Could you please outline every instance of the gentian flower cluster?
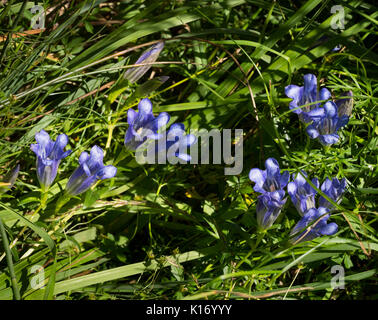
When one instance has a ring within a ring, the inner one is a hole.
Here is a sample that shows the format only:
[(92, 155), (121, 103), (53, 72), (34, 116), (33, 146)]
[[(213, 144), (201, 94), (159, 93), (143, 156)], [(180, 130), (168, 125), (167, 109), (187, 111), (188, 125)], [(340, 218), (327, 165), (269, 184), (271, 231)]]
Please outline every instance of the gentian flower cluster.
[[(172, 125), (169, 131), (163, 134), (157, 132), (169, 122), (170, 116), (165, 112), (161, 113), (155, 118), (152, 111), (152, 102), (148, 99), (142, 99), (138, 105), (138, 112), (131, 109), (128, 112), (128, 122), (129, 126), (126, 133), (124, 142), (127, 149), (135, 151), (147, 140), (160, 140), (165, 139), (164, 143), (158, 144), (158, 152), (165, 152), (184, 161), (190, 161), (190, 156), (186, 154), (184, 149), (194, 143), (196, 139), (193, 135), (185, 135), (185, 128), (183, 124), (176, 124)], [(103, 162), (104, 152), (99, 146), (93, 146), (89, 154), (86, 152), (82, 152), (79, 158), (79, 165), (70, 177), (66, 185), (65, 192), (58, 201), (57, 207), (58, 209), (66, 202), (69, 197), (76, 196), (86, 191), (98, 181), (115, 177), (117, 170), (113, 165), (104, 166)], [(40, 183), (43, 195), (42, 202), (45, 204), (48, 189), (53, 183), (56, 177), (60, 162), (70, 154), (71, 150), (63, 151), (68, 143), (68, 137), (64, 134), (59, 135), (56, 141), (51, 140), (48, 133), (42, 130), (35, 135), (37, 143), (31, 145), (31, 149), (37, 156), (37, 176)], [(141, 78), (151, 67), (150, 63), (155, 62), (164, 46), (164, 42), (158, 42), (141, 55), (135, 64), (147, 64), (143, 66), (131, 68), (125, 72), (124, 76), (131, 83), (135, 82)]]
[(90, 150), (90, 155), (86, 152), (82, 152), (79, 158), (79, 167), (74, 171), (69, 180), (66, 186), (66, 191), (70, 196), (74, 196), (82, 193), (89, 189), (96, 181), (101, 180), (112, 178), (116, 175), (117, 170), (113, 165), (104, 166), (103, 161), (104, 154), (102, 149), (96, 145)]
[(311, 122), (312, 120), (311, 116), (307, 113), (319, 107), (322, 100), (328, 100), (331, 96), (331, 92), (326, 88), (322, 88), (319, 92), (317, 89), (317, 79), (315, 75), (311, 74), (305, 74), (304, 77), (304, 85), (300, 87), (296, 85), (288, 85), (285, 89), (285, 93), (288, 97), (293, 99), (289, 104), (289, 108), (295, 113), (299, 115), (300, 120), (306, 123)]
[[(336, 101), (328, 101), (331, 97), (331, 93), (327, 88), (323, 88), (318, 91), (316, 75), (311, 74), (306, 74), (304, 77), (304, 85), (300, 87), (296, 85), (290, 85), (285, 88), (285, 95), (293, 100), (289, 104), (289, 108), (300, 117), (298, 118), (307, 125), (306, 131), (310, 138), (319, 140), (322, 145), (327, 146), (334, 144), (339, 140), (338, 130), (347, 124), (352, 111), (353, 101), (353, 95), (351, 91), (346, 92), (342, 94), (343, 98)], [(336, 233), (338, 228), (335, 223), (326, 224), (330, 214), (335, 208), (329, 201), (322, 196), (319, 199), (319, 205), (317, 209), (315, 198), (320, 185), (318, 179), (315, 178), (311, 180), (311, 185), (308, 181), (306, 172), (303, 171), (294, 176), (292, 181), (288, 183), (287, 190), (293, 203), (301, 217), (300, 221), (296, 224), (291, 233), (293, 243), (297, 243), (303, 241), (308, 241), (323, 235), (332, 235)], [(327, 197), (336, 203), (340, 203), (346, 186), (345, 178), (339, 181), (336, 177), (332, 179), (327, 178), (321, 186), (320, 189)], [(252, 181), (257, 181), (250, 177)], [(257, 208), (261, 207), (258, 203)], [(258, 191), (255, 185), (255, 191)]]
[(126, 133), (124, 142), (127, 149), (132, 151), (136, 151), (139, 148), (145, 149), (152, 148), (156, 157), (163, 152), (169, 158), (176, 157), (186, 162), (192, 158), (186, 152), (187, 147), (188, 147), (196, 142), (195, 136), (191, 134), (187, 135), (185, 133), (185, 126), (181, 123), (172, 124), (169, 129), (169, 130), (164, 133), (158, 133), (159, 129), (163, 128), (169, 122), (170, 118), (169, 114), (165, 112), (160, 113), (155, 119), (152, 110), (152, 102), (147, 98), (140, 101), (138, 105), (138, 113), (130, 108), (128, 112), (127, 119), (129, 126)]
[(285, 95), (293, 99), (289, 104), (289, 108), (298, 115), (300, 120), (309, 125), (306, 130), (310, 138), (319, 140), (322, 145), (327, 146), (334, 144), (340, 139), (337, 131), (348, 123), (351, 112), (351, 106), (353, 102), (352, 97), (352, 92), (345, 93), (348, 98), (339, 100), (335, 102), (326, 101), (322, 107), (320, 102), (330, 99), (331, 95), (330, 91), (326, 88), (322, 88), (318, 93), (317, 88), (317, 80), (315, 75), (307, 73), (304, 77), (304, 86), (300, 87), (296, 85), (290, 85), (285, 88)]
[[(306, 181), (307, 175), (304, 171), (292, 176), (292, 181), (289, 182), (290, 176), (288, 172), (280, 173), (278, 162), (273, 158), (268, 158), (265, 163), (266, 170), (261, 170), (257, 168), (251, 169), (249, 175), (250, 180), (256, 183), (253, 188), (255, 192), (262, 193), (257, 199), (256, 211), (258, 224), (261, 229), (265, 230), (271, 227), (279, 215), (286, 201), (284, 188), (287, 186), (288, 193), (301, 218), (291, 232), (291, 242), (296, 243), (304, 241), (308, 241), (323, 235), (332, 235), (336, 233), (338, 228), (335, 223), (327, 224), (327, 221), (334, 206), (322, 196), (319, 200), (319, 207), (316, 209), (316, 202), (315, 198), (317, 193), (314, 187), (319, 188), (319, 181), (315, 178), (311, 180), (313, 187)], [(340, 203), (346, 186), (345, 178), (340, 181), (335, 178), (331, 180), (327, 178), (321, 186), (321, 191), (328, 197), (337, 203)]]
[[(280, 172), (279, 164), (275, 158), (268, 158), (265, 162), (265, 170), (254, 168), (249, 171), (249, 179), (255, 183), (253, 190), (260, 194), (257, 198), (256, 212), (259, 229), (266, 230), (272, 226), (279, 216), (287, 200), (285, 187), (293, 204), (301, 217), (290, 233), (291, 242), (295, 244), (304, 241), (309, 241), (324, 235), (333, 235), (338, 231), (337, 223), (326, 223), (335, 207), (328, 199), (338, 204), (341, 200), (346, 187), (346, 179), (327, 178), (320, 187), (318, 178), (313, 178), (310, 184), (305, 170), (293, 175), (291, 181), (289, 172)], [(305, 74), (303, 86), (290, 85), (285, 88), (285, 94), (293, 100), (289, 103), (289, 108), (298, 115), (300, 120), (307, 125), (306, 130), (311, 139), (317, 139), (325, 146), (336, 143), (339, 139), (337, 131), (348, 123), (351, 114), (353, 102), (351, 90), (345, 93), (346, 98), (335, 101), (328, 101), (331, 97), (330, 91), (326, 88), (318, 89), (316, 76), (312, 74)], [(191, 161), (191, 157), (185, 150), (197, 141), (194, 135), (185, 133), (185, 126), (181, 123), (172, 124), (168, 130), (163, 133), (159, 132), (170, 122), (170, 116), (165, 111), (154, 117), (152, 102), (147, 98), (143, 98), (138, 105), (138, 112), (132, 109), (128, 110), (127, 116), (128, 128), (123, 141), (127, 150), (136, 151), (142, 147), (148, 148), (153, 145), (154, 156), (158, 157), (162, 154), (170, 159), (175, 158), (185, 162)], [(57, 208), (61, 208), (68, 198), (79, 195), (86, 191), (98, 181), (114, 177), (117, 172), (117, 168), (111, 165), (103, 165), (104, 152), (100, 147), (95, 145), (91, 149), (90, 153), (82, 152), (79, 158), (79, 166), (74, 170), (67, 183), (64, 195), (58, 201)], [(31, 149), (36, 155), (37, 176), (42, 189), (45, 193), (55, 180), (60, 162), (70, 154), (71, 150), (63, 151), (68, 143), (68, 137), (64, 134), (60, 134), (55, 141), (51, 140), (47, 132), (42, 130), (35, 135), (37, 143), (31, 145)], [(150, 63), (156, 61), (164, 46), (164, 42), (159, 42), (141, 55), (136, 64)], [(132, 68), (126, 71), (124, 77), (132, 83), (141, 78), (149, 69), (150, 65)], [(8, 183), (12, 185), (18, 174), (19, 166), (13, 172)], [(320, 196), (316, 207), (317, 190), (319, 186), (327, 198)]]
[[(317, 192), (303, 177), (308, 175), (303, 171), (293, 181), (288, 184), (288, 192), (292, 201), (301, 217), (301, 219), (294, 228), (291, 233), (292, 237), (291, 242), (296, 243), (298, 242), (311, 240), (322, 235), (332, 235), (337, 232), (337, 226), (335, 223), (327, 224), (326, 222), (330, 215), (324, 213), (331, 213), (334, 209), (333, 205), (323, 197), (319, 197), (319, 207), (317, 210), (315, 199)], [(330, 179), (326, 178), (320, 188), (325, 195), (337, 203), (340, 203), (346, 186), (346, 182), (345, 178), (340, 181), (336, 178)], [(315, 178), (310, 181), (317, 188), (319, 188), (319, 180)], [(311, 225), (310, 229), (298, 235), (297, 232)], [(320, 221), (312, 228), (312, 223), (319, 219), (321, 217)]]
[[(168, 113), (164, 112), (160, 113), (157, 117), (153, 117), (152, 104), (148, 98), (143, 98), (138, 105), (138, 113), (132, 109), (129, 109), (127, 115), (128, 128), (125, 136), (124, 143), (127, 150), (135, 151), (139, 148), (153, 148), (153, 152), (156, 157), (164, 153), (164, 159), (170, 159), (177, 158), (187, 162), (191, 160), (191, 156), (185, 152), (188, 147), (196, 142), (196, 138), (193, 134), (185, 135), (185, 125), (181, 123), (173, 124), (164, 134), (157, 132), (168, 124), (170, 117)], [(164, 47), (164, 42), (158, 42), (141, 55), (135, 64), (150, 63), (156, 61), (160, 53)], [(132, 68), (126, 71), (124, 77), (131, 82), (135, 82), (145, 74), (152, 65), (145, 66)]]
[(349, 119), (348, 115), (344, 115), (340, 117), (338, 115), (337, 105), (333, 102), (329, 101), (330, 102), (325, 103), (324, 107), (316, 109), (309, 113), (310, 117), (312, 116), (314, 121), (305, 129), (310, 137), (310, 138), (314, 139), (318, 138), (321, 144), (327, 146), (335, 143), (339, 140), (339, 136), (337, 134), (338, 129), (339, 129), (348, 123)]
[(127, 119), (129, 126), (126, 134), (124, 143), (127, 149), (135, 151), (140, 145), (148, 139), (152, 139), (156, 140), (162, 137), (157, 131), (164, 126), (169, 122), (170, 118), (169, 114), (165, 112), (160, 113), (155, 119), (152, 110), (152, 104), (149, 99), (145, 98), (140, 101), (138, 105), (138, 113), (132, 109), (128, 109)]
[[(61, 160), (68, 156), (72, 150), (64, 151), (64, 149), (68, 143), (68, 137), (64, 134), (59, 135), (56, 141), (51, 140), (48, 133), (42, 130), (35, 135), (37, 144), (31, 144), (31, 149), (37, 156), (37, 176), (44, 194), (52, 184), (55, 179)], [(99, 146), (92, 147), (90, 155), (84, 151), (80, 156), (79, 161), (80, 166), (72, 173), (66, 186), (66, 194), (73, 196), (79, 195), (89, 189), (96, 181), (111, 178), (115, 176), (117, 169), (113, 166), (103, 166), (103, 151)]]

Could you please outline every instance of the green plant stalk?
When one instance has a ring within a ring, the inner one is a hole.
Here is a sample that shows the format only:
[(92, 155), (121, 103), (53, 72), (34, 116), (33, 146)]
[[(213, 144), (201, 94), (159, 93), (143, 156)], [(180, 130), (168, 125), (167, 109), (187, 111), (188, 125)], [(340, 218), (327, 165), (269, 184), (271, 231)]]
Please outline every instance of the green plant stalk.
[(256, 249), (263, 238), (265, 236), (266, 230), (260, 230), (262, 231), (258, 231), (258, 233), (256, 241), (249, 252), (248, 253), (237, 265), (235, 268), (236, 271), (251, 255)]
[(41, 209), (45, 209), (46, 207), (46, 205), (48, 197), (48, 190), (47, 190), (43, 188), (41, 192), (41, 199), (40, 206), (37, 210), (39, 211)]
[(21, 300), (21, 298), (19, 290), (15, 273), (12, 258), (11, 252), (9, 246), (8, 238), (7, 238), (5, 229), (3, 223), (2, 219), (0, 217), (0, 231), (3, 244), (4, 250), (6, 254), (7, 263), (11, 279), (13, 293), (14, 299), (19, 300)]
[(323, 146), (323, 149), (326, 154), (330, 152), (331, 148), (331, 146), (329, 145), (325, 146)]
[(66, 193), (64, 193), (57, 201), (56, 207), (55, 209), (55, 213), (59, 213), (60, 209), (70, 200), (71, 196), (70, 196)]

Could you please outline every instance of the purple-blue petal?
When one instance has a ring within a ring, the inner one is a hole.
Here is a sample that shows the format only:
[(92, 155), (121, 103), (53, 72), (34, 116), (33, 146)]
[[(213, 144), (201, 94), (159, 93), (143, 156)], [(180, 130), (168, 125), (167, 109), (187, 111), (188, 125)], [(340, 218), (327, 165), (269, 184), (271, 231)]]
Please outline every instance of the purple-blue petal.
[(189, 162), (191, 160), (191, 156), (187, 154), (183, 153), (178, 153), (178, 152), (174, 155), (179, 158), (186, 162)]
[(322, 144), (327, 146), (328, 145), (334, 144), (334, 143), (338, 142), (339, 138), (340, 137), (336, 134), (328, 134), (326, 135), (321, 135), (319, 136), (319, 140)]
[(103, 166), (103, 161), (104, 153), (102, 149), (98, 146), (96, 145), (91, 148), (90, 155), (89, 159), (87, 160), (87, 164), (89, 168), (91, 171), (92, 172), (96, 171)]
[(267, 171), (267, 175), (270, 176), (274, 176), (279, 173), (280, 170), (279, 165), (276, 159), (272, 158), (268, 158), (265, 162), (265, 166)]
[(286, 199), (282, 201), (277, 201), (277, 199), (280, 199), (282, 194), (281, 192), (277, 192), (273, 193), (268, 192), (258, 197), (256, 209), (257, 215), (257, 220), (258, 224), (261, 229), (266, 229), (270, 228), (280, 214), (283, 205), (286, 201)]
[(156, 132), (157, 131), (162, 127), (169, 123), (170, 118), (169, 114), (165, 112), (162, 112), (154, 119), (153, 124), (153, 128)]
[(82, 164), (89, 159), (89, 155), (88, 153), (84, 151), (84, 152), (81, 153), (79, 157), (79, 164)]
[(338, 231), (338, 227), (336, 223), (330, 223), (326, 225), (320, 230), (321, 234), (326, 235), (333, 235)]
[(80, 194), (88, 190), (97, 180), (96, 176), (94, 175), (92, 176), (90, 176), (81, 181), (81, 183), (74, 189), (70, 192), (70, 195), (75, 196)]
[(139, 103), (138, 106), (139, 113), (146, 115), (151, 114), (152, 112), (152, 105), (151, 101), (147, 98), (143, 98)]
[(312, 124), (310, 124), (306, 129), (307, 132), (310, 138), (314, 139), (318, 137), (319, 137), (319, 132), (316, 127)]
[(257, 168), (253, 168), (255, 169), (251, 169), (249, 173), (249, 179), (253, 182), (255, 182), (255, 185), (253, 189), (257, 192), (262, 193), (266, 192), (265, 191), (263, 188), (263, 185), (266, 179), (266, 171), (261, 170)]
[(331, 98), (331, 92), (326, 88), (321, 88), (319, 92), (319, 96), (320, 100), (327, 100)]
[(127, 113), (127, 121), (129, 125), (135, 124), (133, 123), (135, 122), (137, 118), (137, 114), (138, 115), (136, 111), (132, 109), (129, 109)]
[(41, 132), (36, 133), (35, 138), (37, 142), (37, 143), (43, 147), (47, 146), (50, 141), (51, 141), (50, 138), (49, 134), (44, 130), (39, 131)]
[(107, 165), (109, 166), (105, 166), (99, 170), (96, 174), (97, 178), (102, 180), (112, 178), (116, 175), (117, 171), (117, 168), (111, 165)]
[(60, 134), (57, 138), (49, 155), (49, 158), (54, 159), (62, 159), (66, 156), (70, 154), (70, 152), (66, 153), (64, 153), (64, 149), (68, 143), (68, 139), (67, 135), (63, 134)]
[[(296, 85), (289, 85), (285, 87), (285, 92), (286, 96), (293, 99), (289, 104), (289, 108), (292, 109), (294, 109), (298, 107), (298, 104), (301, 99), (302, 99), (303, 91), (303, 87), (300, 87)], [(295, 110), (292, 111), (295, 113), (299, 114), (303, 111), (299, 108)]]
[(300, 242), (307, 241), (311, 240), (323, 235), (333, 235), (337, 230), (337, 225), (334, 223), (326, 224), (329, 217), (328, 209), (323, 207), (318, 208), (320, 209), (313, 208), (309, 209), (303, 216), (293, 229), (290, 234), (292, 237), (291, 242), (294, 243)]
[(326, 115), (328, 118), (332, 118), (336, 116), (337, 116), (337, 107), (335, 103), (331, 101), (329, 101), (324, 104), (324, 108)]
[(321, 107), (317, 108), (316, 108), (308, 112), (307, 115), (310, 119), (314, 121), (318, 121), (323, 117), (325, 116), (325, 109)]
[(292, 199), (296, 197), (295, 196), (297, 192), (298, 188), (297, 187), (297, 183), (293, 182), (289, 182), (287, 186), (287, 189), (288, 193)]
[(162, 41), (154, 45), (149, 49), (141, 55), (135, 63), (136, 64), (140, 64), (152, 56), (157, 55), (160, 53), (164, 46), (164, 42)]
[(287, 171), (285, 171), (285, 173), (284, 171), (280, 177), (280, 187), (283, 188), (288, 184), (290, 177), (290, 173)]
[(303, 76), (304, 80), (304, 86), (305, 94), (311, 92), (311, 93), (315, 91), (316, 93), (317, 85), (317, 79), (315, 75), (313, 74), (307, 74)]

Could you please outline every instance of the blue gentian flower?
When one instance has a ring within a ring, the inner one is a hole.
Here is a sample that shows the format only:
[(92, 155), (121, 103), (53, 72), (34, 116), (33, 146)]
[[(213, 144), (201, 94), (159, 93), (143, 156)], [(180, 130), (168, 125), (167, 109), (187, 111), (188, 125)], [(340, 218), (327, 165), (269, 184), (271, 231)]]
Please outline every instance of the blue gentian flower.
[[(156, 61), (158, 57), (164, 46), (164, 42), (158, 42), (158, 43), (154, 45), (141, 55), (137, 61), (134, 64), (152, 63)], [(130, 81), (132, 83), (136, 82), (138, 80), (150, 69), (152, 65), (148, 64), (143, 66), (135, 67), (128, 69), (125, 73), (124, 77)]]
[(327, 221), (330, 216), (329, 214), (325, 214), (330, 210), (323, 207), (319, 207), (319, 209), (313, 208), (309, 209), (295, 226), (290, 234), (291, 238), (290, 241), (295, 244), (300, 242), (309, 241), (321, 236), (326, 235), (332, 235), (336, 233), (338, 229), (337, 223), (331, 223), (327, 224)]
[(66, 186), (66, 193), (71, 196), (75, 196), (80, 194), (84, 192), (90, 188), (96, 181), (101, 180), (112, 178), (116, 175), (117, 169), (113, 165), (104, 166), (103, 161), (104, 154), (102, 149), (96, 145), (91, 148), (90, 155), (86, 152), (82, 152), (79, 158), (79, 166), (73, 173), (69, 179)]
[(167, 152), (167, 159), (172, 159), (176, 157), (186, 162), (191, 161), (191, 156), (186, 153), (188, 148), (197, 141), (196, 137), (192, 134), (185, 134), (185, 128), (184, 124), (180, 123), (176, 123), (171, 125), (164, 138), (165, 141), (158, 141), (156, 146), (158, 153), (163, 152)]
[[(346, 185), (346, 180), (344, 177), (340, 182), (337, 178), (333, 178), (331, 181), (329, 178), (326, 178), (321, 187), (321, 191), (325, 194), (331, 199), (338, 204), (341, 202), (343, 193), (344, 193)], [(333, 205), (327, 200), (324, 197), (320, 197), (319, 202), (319, 206), (327, 208), (331, 210), (335, 209), (334, 205)]]
[(258, 224), (261, 229), (269, 229), (275, 221), (279, 215), (283, 206), (286, 202), (285, 193), (283, 189), (288, 183), (290, 176), (289, 172), (284, 172), (281, 176), (279, 165), (276, 159), (272, 158), (268, 158), (265, 162), (266, 171), (255, 168), (251, 169), (249, 173), (249, 179), (255, 183), (254, 190), (262, 194), (258, 197), (256, 209), (257, 215), (257, 220)]
[(139, 102), (138, 107), (139, 112), (137, 112), (132, 109), (128, 109), (127, 119), (129, 127), (126, 133), (124, 142), (127, 149), (135, 151), (146, 139), (153, 139), (155, 140), (160, 138), (161, 134), (156, 133), (161, 127), (166, 125), (169, 121), (170, 117), (165, 111), (161, 113), (155, 118), (152, 111), (152, 105), (151, 101), (147, 97)]
[(326, 146), (336, 143), (339, 139), (337, 132), (340, 128), (344, 126), (348, 123), (349, 119), (347, 115), (338, 116), (338, 112), (336, 104), (331, 101), (329, 101), (324, 104), (324, 108), (318, 108), (311, 111), (307, 114), (314, 120), (306, 129), (309, 136), (313, 139), (318, 139), (320, 143)]
[[(315, 200), (316, 190), (312, 187), (310, 185), (304, 178), (304, 176), (307, 177), (306, 173), (303, 170), (302, 173), (298, 173), (297, 177), (293, 176), (294, 181), (288, 183), (287, 190), (290, 196), (292, 201), (296, 208), (299, 214), (302, 216), (310, 209), (315, 207)], [(319, 183), (318, 179), (314, 178), (311, 182), (319, 189)]]
[(315, 75), (311, 74), (305, 74), (304, 77), (304, 86), (291, 85), (285, 86), (285, 92), (286, 96), (293, 99), (289, 104), (289, 108), (295, 113), (299, 115), (300, 120), (307, 123), (313, 120), (308, 116), (308, 112), (320, 106), (320, 102), (316, 103), (317, 101), (326, 100), (330, 99), (331, 95), (330, 91), (326, 88), (322, 88), (318, 93), (317, 88), (317, 79)]
[(258, 196), (257, 201), (256, 211), (257, 215), (257, 220), (258, 224), (261, 229), (265, 230), (271, 227), (278, 217), (287, 199), (284, 199), (285, 191), (281, 190), (277, 190), (279, 191), (267, 192), (263, 193), (262, 195)]
[(255, 191), (263, 194), (267, 192), (270, 192), (282, 190), (288, 183), (290, 176), (289, 172), (284, 172), (281, 176), (279, 165), (276, 159), (272, 158), (268, 158), (265, 163), (266, 170), (261, 170), (257, 168), (251, 169), (249, 173), (249, 179), (255, 183), (254, 189)]
[(50, 139), (49, 135), (46, 131), (42, 130), (36, 134), (35, 137), (37, 144), (32, 144), (30, 148), (37, 156), (36, 164), (37, 170), (37, 176), (43, 190), (47, 190), (54, 180), (57, 174), (58, 167), (61, 160), (68, 156), (71, 152), (71, 150), (64, 152), (64, 149), (68, 143), (68, 137), (64, 134), (60, 134), (57, 138), (55, 142)]

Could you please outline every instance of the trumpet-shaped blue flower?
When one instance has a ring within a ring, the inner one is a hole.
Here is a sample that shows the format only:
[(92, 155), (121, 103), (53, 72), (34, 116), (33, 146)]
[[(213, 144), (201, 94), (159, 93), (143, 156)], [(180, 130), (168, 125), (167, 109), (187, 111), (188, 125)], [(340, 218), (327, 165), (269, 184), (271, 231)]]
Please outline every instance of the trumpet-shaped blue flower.
[(69, 180), (66, 186), (66, 192), (71, 196), (79, 195), (87, 190), (97, 181), (111, 178), (115, 176), (117, 171), (116, 167), (112, 166), (113, 165), (104, 166), (103, 161), (104, 154), (102, 149), (97, 146), (93, 146), (90, 152), (90, 156), (87, 152), (82, 152), (79, 158), (79, 167), (74, 171)]
[(289, 240), (293, 243), (297, 243), (306, 241), (310, 241), (318, 237), (325, 235), (332, 235), (336, 233), (338, 229), (337, 223), (327, 223), (327, 221), (330, 216), (328, 213), (329, 209), (323, 207), (319, 207), (319, 209), (313, 208), (309, 209), (291, 231), (290, 236), (293, 237)]
[(279, 191), (266, 192), (259, 196), (257, 200), (256, 212), (257, 214), (257, 220), (258, 224), (261, 229), (265, 230), (271, 227), (278, 217), (287, 199), (284, 199), (285, 191), (281, 190), (277, 190)]
[[(321, 191), (326, 194), (329, 198), (333, 200), (334, 202), (339, 203), (341, 202), (343, 193), (344, 193), (346, 185), (346, 180), (344, 177), (340, 182), (337, 178), (333, 178), (331, 181), (329, 178), (326, 178), (321, 187)], [(335, 209), (333, 205), (327, 200), (323, 197), (320, 197), (319, 202), (319, 206), (327, 208), (331, 210)]]
[(148, 50), (143, 53), (135, 63), (136, 64), (143, 64), (150, 63), (149, 64), (141, 66), (128, 69), (125, 73), (124, 77), (130, 81), (132, 83), (136, 82), (138, 80), (150, 69), (152, 65), (150, 64), (156, 61), (160, 53), (164, 47), (164, 42), (158, 42), (158, 43), (149, 48)]
[(339, 117), (337, 107), (335, 103), (331, 101), (325, 102), (324, 108), (318, 108), (311, 111), (307, 114), (314, 120), (306, 129), (309, 136), (313, 139), (318, 139), (322, 145), (330, 145), (335, 143), (340, 139), (336, 131), (347, 124), (350, 118), (346, 115)]
[[(310, 209), (315, 207), (315, 200), (316, 190), (305, 180), (304, 176), (308, 177), (303, 170), (302, 173), (298, 173), (297, 177), (293, 176), (294, 181), (288, 183), (287, 190), (290, 196), (292, 201), (296, 208), (299, 214), (302, 216)], [(315, 178), (310, 181), (319, 189), (319, 180)]]
[(185, 161), (191, 161), (191, 156), (186, 153), (187, 148), (196, 142), (196, 137), (192, 134), (185, 135), (185, 125), (181, 123), (177, 123), (170, 126), (166, 136), (166, 150), (168, 151), (167, 156), (170, 157), (174, 156)]
[(187, 153), (189, 147), (197, 141), (197, 138), (192, 134), (185, 134), (185, 126), (181, 123), (176, 123), (171, 125), (168, 131), (162, 133), (158, 140), (147, 139), (143, 144), (138, 147), (135, 154), (137, 162), (141, 164), (147, 163), (154, 164), (154, 163), (165, 164), (167, 160), (170, 164), (175, 164), (179, 162), (185, 163), (191, 160), (191, 156)]
[(264, 194), (264, 193), (269, 192), (277, 191), (281, 190), (288, 184), (290, 176), (289, 172), (284, 172), (281, 176), (279, 165), (276, 159), (272, 158), (268, 158), (265, 163), (266, 170), (261, 170), (257, 168), (251, 169), (249, 173), (249, 179), (256, 183), (253, 189), (257, 192)]
[(36, 164), (37, 170), (37, 176), (43, 190), (47, 190), (54, 180), (57, 174), (58, 167), (61, 160), (68, 156), (71, 152), (71, 149), (65, 152), (63, 151), (66, 146), (68, 142), (68, 137), (64, 134), (60, 134), (57, 138), (55, 142), (50, 139), (49, 135), (46, 131), (42, 130), (36, 134), (35, 137), (37, 144), (32, 144), (30, 148), (37, 156)]
[(317, 79), (315, 75), (311, 74), (305, 74), (304, 77), (304, 86), (289, 85), (285, 87), (285, 92), (286, 96), (293, 99), (289, 104), (289, 108), (295, 113), (299, 115), (300, 120), (307, 123), (312, 121), (311, 117), (308, 116), (308, 112), (320, 106), (320, 101), (318, 104), (317, 101), (328, 100), (331, 96), (331, 92), (326, 88), (322, 88), (318, 93), (317, 86)]
[(137, 112), (132, 109), (128, 109), (127, 119), (129, 127), (126, 133), (124, 142), (127, 149), (135, 151), (146, 139), (153, 139), (155, 140), (160, 138), (161, 134), (156, 133), (161, 127), (166, 125), (169, 121), (170, 117), (165, 111), (161, 113), (155, 118), (152, 111), (152, 105), (151, 101), (147, 97), (139, 102), (138, 107), (139, 112)]
[(191, 156), (186, 153), (188, 148), (197, 141), (196, 137), (192, 134), (186, 134), (184, 124), (180, 123), (172, 124), (164, 137), (165, 141), (158, 141), (156, 146), (158, 153), (164, 152), (169, 160), (170, 163), (174, 163), (173, 159), (176, 157), (186, 162), (191, 161)]

